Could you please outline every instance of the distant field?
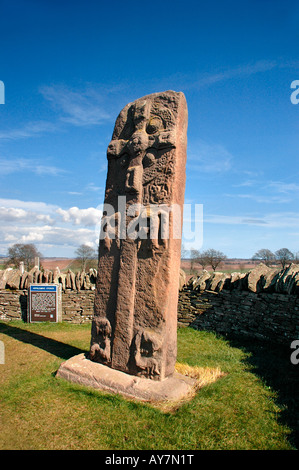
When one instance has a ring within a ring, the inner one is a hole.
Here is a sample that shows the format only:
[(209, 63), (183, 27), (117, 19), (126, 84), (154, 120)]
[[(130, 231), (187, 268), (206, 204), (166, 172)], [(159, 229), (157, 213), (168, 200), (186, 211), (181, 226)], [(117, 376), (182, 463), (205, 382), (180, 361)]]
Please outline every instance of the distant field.
[[(42, 260), (42, 264), (45, 269), (53, 270), (58, 266), (61, 271), (65, 270), (70, 269), (74, 272), (80, 270), (81, 265), (79, 261), (75, 259), (59, 258), (47, 258)], [(228, 272), (245, 272), (254, 267), (257, 263), (250, 260), (237, 260), (226, 260), (226, 262), (221, 264), (217, 270), (217, 271)], [(191, 267), (191, 261), (187, 259), (181, 261), (181, 266), (186, 272), (190, 273)], [(195, 263), (194, 268), (194, 273), (199, 272), (203, 269), (199, 264)], [(97, 262), (95, 261), (92, 267), (96, 268)], [(207, 267), (207, 269), (212, 271), (212, 267)]]
[[(59, 267), (60, 271), (63, 271), (68, 269), (72, 264), (77, 262), (78, 261), (73, 259), (67, 258), (45, 258), (40, 260), (40, 262), (41, 266), (45, 269), (53, 270), (57, 267)], [(5, 269), (5, 265), (1, 259), (2, 263), (0, 263), (0, 269)]]
[(67, 270), (73, 261), (72, 259), (66, 258), (46, 258), (41, 260), (41, 263), (44, 269), (54, 270), (57, 267), (59, 267), (60, 271)]
[[(60, 258), (45, 258), (41, 260), (41, 264), (44, 269), (54, 270), (58, 266), (61, 272), (66, 272), (69, 268), (74, 272), (81, 270), (81, 263), (77, 259), (65, 258)], [(246, 272), (254, 267), (258, 263), (251, 260), (242, 259), (238, 260), (234, 259), (232, 260), (228, 260), (220, 265), (217, 271), (228, 272)], [(202, 271), (202, 267), (197, 263), (194, 264), (193, 272), (191, 269), (191, 261), (187, 259), (181, 261), (181, 266), (188, 275), (193, 275), (197, 273)], [(97, 261), (96, 260), (89, 266), (97, 269)], [(5, 264), (0, 264), (0, 269), (5, 269)], [(212, 272), (212, 268), (208, 266), (207, 270)]]
[[(219, 265), (217, 271), (228, 273), (235, 272), (239, 272), (244, 273), (255, 267), (258, 263), (251, 260), (242, 259), (238, 260), (237, 258), (232, 260), (227, 260)], [(191, 268), (191, 260), (186, 259), (181, 261), (181, 268), (185, 271), (187, 275), (195, 275), (202, 271), (202, 267), (199, 263), (194, 263), (193, 270)], [(212, 272), (213, 270), (211, 266), (204, 268)]]

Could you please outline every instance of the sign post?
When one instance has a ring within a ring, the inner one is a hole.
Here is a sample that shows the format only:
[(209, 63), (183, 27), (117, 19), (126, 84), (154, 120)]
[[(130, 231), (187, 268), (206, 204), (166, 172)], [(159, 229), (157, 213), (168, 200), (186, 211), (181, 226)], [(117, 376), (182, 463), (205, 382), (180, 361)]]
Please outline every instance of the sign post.
[(28, 291), (28, 322), (32, 323), (35, 322), (62, 322), (61, 284), (30, 284)]

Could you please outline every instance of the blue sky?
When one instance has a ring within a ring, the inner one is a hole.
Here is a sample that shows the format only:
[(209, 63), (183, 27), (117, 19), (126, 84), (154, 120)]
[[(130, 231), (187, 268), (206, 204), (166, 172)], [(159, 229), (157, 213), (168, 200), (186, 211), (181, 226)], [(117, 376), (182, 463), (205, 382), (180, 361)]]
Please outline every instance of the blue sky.
[(44, 256), (72, 256), (81, 243), (96, 244), (107, 171), (106, 152), (118, 113), (127, 103), (147, 94), (170, 89), (185, 92), (189, 115), (185, 203), (203, 205), (203, 245), (186, 241), (186, 246), (200, 249), (213, 248), (223, 251), (228, 257), (250, 258), (260, 247), (276, 250), (285, 246), (294, 252), (299, 252), (299, 173), (298, 154), (299, 106), (291, 103), (291, 83), (299, 78), (299, 2), (294, 0), (191, 1), (141, 1), (43, 0), (0, 0), (0, 80), (5, 84), (5, 104), (0, 104), (0, 254), (6, 254), (8, 247), (15, 243), (35, 243)]

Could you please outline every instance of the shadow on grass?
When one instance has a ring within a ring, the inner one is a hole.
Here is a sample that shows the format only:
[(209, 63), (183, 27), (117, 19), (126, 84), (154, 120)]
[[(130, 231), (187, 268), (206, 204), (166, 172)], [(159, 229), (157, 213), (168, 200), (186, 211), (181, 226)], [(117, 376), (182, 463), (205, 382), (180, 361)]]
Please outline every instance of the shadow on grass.
[(299, 400), (298, 396), (299, 384), (299, 365), (295, 365), (291, 363), (290, 356), (293, 350), (283, 345), (279, 345), (256, 339), (240, 338), (225, 336), (231, 346), (239, 348), (250, 354), (246, 361), (252, 368), (252, 372), (260, 378), (266, 386), (270, 387), (276, 393), (276, 402), (282, 409), (279, 421), (288, 427), (291, 431), (289, 439), (292, 445), (299, 449)]
[(86, 353), (86, 351), (59, 341), (44, 336), (24, 329), (8, 325), (9, 324), (0, 324), (0, 333), (4, 334), (24, 343), (30, 344), (34, 346), (44, 350), (58, 357), (66, 360), (75, 355)]

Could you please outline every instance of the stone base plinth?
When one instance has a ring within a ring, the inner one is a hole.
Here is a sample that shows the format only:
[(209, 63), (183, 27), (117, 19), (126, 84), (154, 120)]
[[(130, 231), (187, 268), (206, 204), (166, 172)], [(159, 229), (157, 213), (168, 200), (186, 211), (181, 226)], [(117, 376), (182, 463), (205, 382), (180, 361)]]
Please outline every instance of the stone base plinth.
[(177, 401), (189, 398), (193, 394), (196, 384), (196, 380), (175, 372), (172, 376), (167, 378), (162, 381), (156, 381), (127, 374), (90, 360), (83, 353), (69, 359), (60, 365), (56, 376), (63, 378), (71, 382), (100, 390), (123, 395), (128, 398), (151, 402)]

